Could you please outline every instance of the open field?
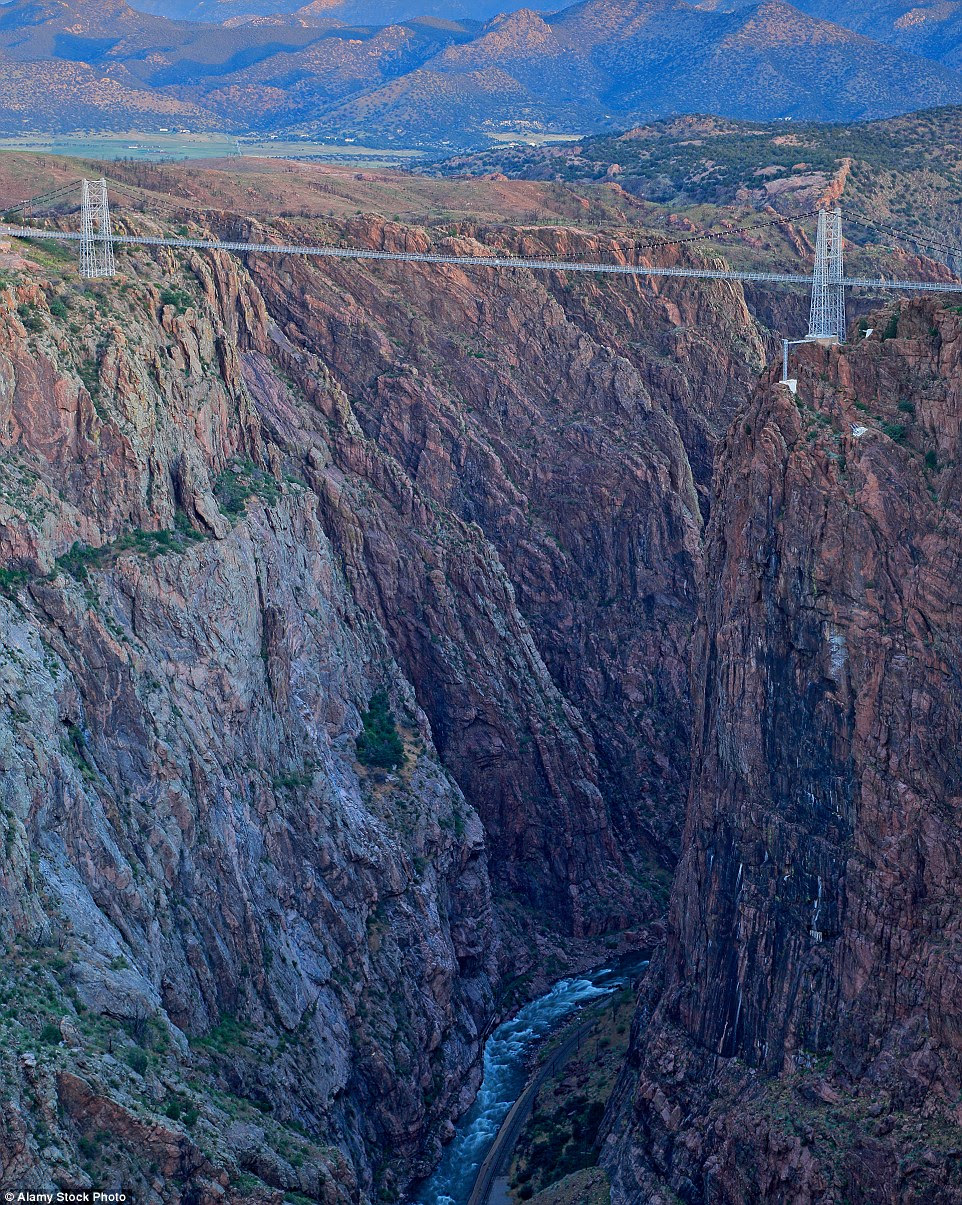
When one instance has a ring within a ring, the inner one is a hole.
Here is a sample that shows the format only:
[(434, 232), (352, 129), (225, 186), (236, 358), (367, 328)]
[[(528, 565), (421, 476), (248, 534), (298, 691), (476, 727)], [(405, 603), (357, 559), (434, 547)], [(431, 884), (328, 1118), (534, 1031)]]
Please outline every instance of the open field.
[(262, 158), (300, 158), (327, 161), (360, 163), (369, 166), (413, 161), (424, 157), (424, 152), (412, 149), (393, 149), (388, 152), (361, 145), (325, 143), (304, 139), (289, 140), (245, 138), (223, 133), (115, 131), (99, 133), (80, 131), (66, 134), (30, 134), (0, 138), (0, 151), (21, 151), (103, 159), (144, 161), (210, 159), (240, 156)]
[(534, 147), (555, 144), (574, 143), (584, 138), (585, 134), (575, 133), (541, 133), (504, 131), (500, 133), (488, 133), (487, 137), (497, 143), (522, 144)]

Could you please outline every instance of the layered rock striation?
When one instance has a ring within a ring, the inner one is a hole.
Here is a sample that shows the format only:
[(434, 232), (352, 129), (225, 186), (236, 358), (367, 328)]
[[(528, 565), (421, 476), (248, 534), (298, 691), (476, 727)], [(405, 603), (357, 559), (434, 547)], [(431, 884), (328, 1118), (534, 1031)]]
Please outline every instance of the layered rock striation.
[[(315, 266), (282, 260), (125, 253), (117, 279), (81, 287), (62, 259), (42, 247), (6, 264), (0, 344), (0, 692), (2, 1039), (0, 1181), (33, 1189), (120, 1183), (150, 1201), (273, 1200), (293, 1191), (324, 1202), (392, 1200), (436, 1157), (442, 1132), (476, 1090), (482, 1036), (514, 998), (658, 920), (679, 841), (688, 764), (689, 691), (686, 664), (696, 606), (709, 448), (750, 390), (762, 349), (742, 296), (719, 284), (696, 294), (487, 273)], [(373, 699), (387, 697), (405, 754), (402, 766), (365, 765), (357, 743)], [(359, 216), (343, 237), (424, 244), (427, 234)], [(581, 233), (539, 235), (553, 252), (598, 253)], [(500, 230), (487, 237), (527, 247), (526, 236)]]
[(960, 1201), (959, 884), (962, 708), (960, 469), (962, 326), (959, 313), (922, 300), (878, 315), (844, 347), (807, 347), (799, 353), (797, 397), (768, 377), (730, 430), (719, 455), (712, 517), (706, 539), (704, 600), (694, 654), (695, 710), (692, 787), (681, 861), (673, 891), (667, 947), (645, 987), (606, 1149), (616, 1201)]

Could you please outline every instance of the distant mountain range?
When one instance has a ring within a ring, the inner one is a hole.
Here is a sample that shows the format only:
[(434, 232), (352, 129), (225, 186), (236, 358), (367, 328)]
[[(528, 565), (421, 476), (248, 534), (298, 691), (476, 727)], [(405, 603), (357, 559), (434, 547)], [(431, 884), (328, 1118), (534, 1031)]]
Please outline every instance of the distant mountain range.
[(814, 16), (841, 24), (848, 28), (913, 53), (962, 69), (962, 0), (931, 0), (916, 4), (906, 0), (800, 0), (799, 7)]
[[(796, 6), (807, 13), (917, 54), (962, 68), (962, 0), (856, 0), (799, 0)], [(499, 14), (505, 6), (496, 0), (320, 0), (314, 7), (323, 7), (329, 16), (352, 24), (379, 25), (425, 16), (462, 20), (486, 21)], [(299, 0), (137, 0), (136, 7), (144, 11), (173, 18), (220, 22), (238, 16), (293, 12), (302, 6)], [(718, 10), (748, 7), (740, 0), (720, 3), (704, 0), (699, 7)], [(526, 6), (536, 11), (553, 12), (564, 6), (550, 0), (534, 0)]]
[[(492, 134), (611, 131), (664, 115), (705, 112), (746, 119), (858, 120), (962, 101), (962, 71), (957, 69), (962, 33), (951, 2), (938, 6), (940, 34), (922, 17), (896, 17), (894, 8), (877, 22), (885, 43), (778, 0), (735, 7), (671, 0), (587, 0), (552, 15), (523, 9), (482, 22), (426, 16), (386, 25), (352, 25), (332, 14), (345, 6), (318, 0), (293, 12), (255, 15), (234, 12), (221, 24), (191, 22), (137, 11), (122, 0), (14, 0), (0, 9), (0, 130), (182, 128), (361, 139), (378, 144), (452, 148), (483, 145)], [(869, 24), (867, 5), (851, 0), (851, 22)], [(913, 39), (934, 56), (924, 57), (903, 46)], [(801, 0), (809, 8), (821, 7), (824, 0)]]
[[(494, 0), (320, 0), (312, 6), (316, 11), (326, 11), (331, 17), (353, 24), (378, 26), (425, 16), (443, 19), (485, 21), (504, 11), (504, 4)], [(138, 0), (136, 7), (145, 12), (177, 19), (202, 20), (220, 23), (231, 18), (294, 12), (303, 6), (300, 0)], [(555, 11), (562, 5), (535, 0), (529, 6), (538, 11)]]

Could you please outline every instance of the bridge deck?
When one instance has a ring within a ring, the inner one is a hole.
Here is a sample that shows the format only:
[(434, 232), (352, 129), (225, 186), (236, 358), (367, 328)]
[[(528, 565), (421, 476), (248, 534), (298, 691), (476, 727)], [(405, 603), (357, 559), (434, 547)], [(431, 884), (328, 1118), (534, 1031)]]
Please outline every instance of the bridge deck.
[[(788, 273), (735, 271), (703, 268), (685, 268), (503, 256), (459, 256), (425, 252), (396, 252), (363, 248), (215, 240), (177, 239), (155, 236), (113, 234), (108, 241), (115, 245), (158, 246), (187, 249), (280, 254), (333, 259), (390, 261), (499, 268), (608, 274), (612, 275), (811, 285), (812, 276)], [(962, 282), (925, 280), (921, 281), (846, 276), (842, 283), (847, 287), (883, 291), (891, 290), (962, 293)], [(52, 239), (71, 242), (82, 242), (82, 233), (0, 225), (0, 235), (22, 239)]]

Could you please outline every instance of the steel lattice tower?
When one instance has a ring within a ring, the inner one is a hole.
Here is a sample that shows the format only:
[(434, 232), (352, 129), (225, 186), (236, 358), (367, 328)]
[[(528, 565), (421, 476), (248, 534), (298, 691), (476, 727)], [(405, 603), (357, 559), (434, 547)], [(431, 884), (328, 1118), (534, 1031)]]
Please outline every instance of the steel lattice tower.
[(80, 255), (80, 276), (90, 278), (96, 276), (95, 265), (94, 236), (94, 224), (89, 182), (85, 177), (81, 182), (81, 232)]
[(87, 278), (112, 277), (116, 269), (106, 183), (105, 178), (93, 182), (83, 179), (81, 183), (81, 226), (80, 275)]
[(836, 340), (843, 343), (846, 335), (844, 292), (843, 246), (840, 207), (830, 211), (822, 209), (818, 215), (817, 237), (808, 340)]

